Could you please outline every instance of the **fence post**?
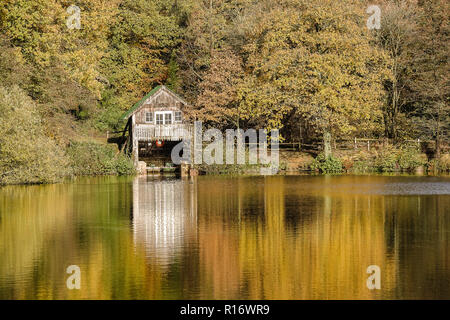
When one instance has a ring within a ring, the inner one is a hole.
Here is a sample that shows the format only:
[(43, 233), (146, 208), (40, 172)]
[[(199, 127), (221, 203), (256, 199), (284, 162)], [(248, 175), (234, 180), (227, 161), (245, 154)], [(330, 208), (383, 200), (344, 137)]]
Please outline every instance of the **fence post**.
[(355, 136), (354, 138), (354, 148), (356, 151), (357, 147), (357, 141)]
[(369, 152), (370, 150), (370, 140), (367, 140), (367, 148)]

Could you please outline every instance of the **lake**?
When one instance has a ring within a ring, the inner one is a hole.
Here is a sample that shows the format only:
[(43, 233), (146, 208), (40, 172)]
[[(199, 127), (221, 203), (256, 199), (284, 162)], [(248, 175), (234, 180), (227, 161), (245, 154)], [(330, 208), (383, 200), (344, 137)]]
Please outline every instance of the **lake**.
[[(70, 183), (28, 186), (8, 186), (0, 188), (0, 299), (418, 299), (450, 299), (450, 177), (386, 176), (345, 176), (278, 176), (254, 177), (201, 176), (182, 180), (174, 177), (116, 177), (80, 178)], [(81, 289), (69, 290), (65, 284), (69, 276), (65, 269), (72, 265), (79, 266), (81, 274)], [(369, 265), (379, 265), (381, 289), (369, 290), (366, 284)]]

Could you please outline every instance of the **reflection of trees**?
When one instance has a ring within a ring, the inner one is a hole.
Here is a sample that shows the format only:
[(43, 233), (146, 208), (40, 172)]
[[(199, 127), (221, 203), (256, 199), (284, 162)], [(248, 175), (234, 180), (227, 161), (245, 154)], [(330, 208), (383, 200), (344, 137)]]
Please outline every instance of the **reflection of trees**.
[[(422, 209), (422, 218), (417, 220), (414, 214), (421, 206), (409, 197), (393, 197), (353, 192), (331, 188), (319, 188), (324, 179), (306, 180), (311, 185), (300, 187), (298, 191), (282, 177), (269, 177), (264, 185), (259, 178), (244, 179), (234, 179), (230, 186), (230, 181), (203, 180), (199, 187), (199, 193), (203, 196), (199, 200), (199, 243), (203, 282), (207, 282), (202, 297), (207, 298), (300, 299), (363, 298), (400, 298), (409, 294), (416, 297), (431, 297), (425, 290), (431, 286), (430, 279), (437, 279), (430, 273), (435, 266), (448, 265), (448, 255), (445, 251), (449, 246), (449, 219), (444, 213), (444, 205)], [(380, 265), (382, 272), (382, 291), (369, 291), (366, 286), (366, 267), (372, 264)], [(417, 243), (440, 243), (439, 248), (427, 252), (427, 247), (416, 246), (411, 251), (408, 235), (418, 237)], [(420, 257), (420, 252), (431, 259), (432, 265), (420, 261), (421, 268), (414, 267), (414, 261)], [(341, 183), (350, 185), (354, 178), (339, 177)], [(444, 201), (442, 196), (429, 197), (436, 202), (435, 206)], [(441, 277), (449, 280), (448, 268), (443, 268)], [(415, 286), (424, 284), (423, 292), (417, 291)], [(399, 259), (409, 262), (407, 266), (399, 265)], [(229, 225), (239, 225), (238, 231)], [(328, 183), (332, 184), (336, 182), (334, 177)], [(414, 280), (403, 281), (405, 276)], [(449, 292), (445, 288), (441, 292)]]
[(402, 285), (396, 288), (396, 295), (406, 299), (419, 297), (428, 298), (450, 299), (450, 215), (448, 211), (450, 207), (450, 198), (447, 194), (438, 196), (417, 196), (389, 197), (385, 199), (386, 223), (386, 229), (392, 230), (391, 239), (386, 241), (392, 243), (395, 238), (396, 246), (391, 245), (390, 250), (396, 252), (399, 263), (399, 272), (398, 277)]
[[(74, 189), (69, 185), (47, 185), (45, 186), (13, 186), (2, 188), (0, 194), (0, 298), (13, 298), (17, 299), (34, 298), (48, 295), (45, 291), (38, 292), (35, 287), (26, 285), (35, 275), (38, 261), (47, 256), (46, 244), (55, 236), (55, 230), (67, 227), (66, 222), (71, 213), (70, 209), (71, 203), (69, 197)], [(58, 271), (61, 275), (63, 271), (63, 266), (49, 265), (47, 271)], [(63, 247), (52, 252), (57, 255), (63, 252)]]
[[(315, 193), (307, 195), (313, 205), (309, 208), (304, 206), (298, 215), (302, 215), (305, 211), (309, 218), (298, 224), (295, 231), (286, 227), (286, 210), (284, 180), (274, 177), (264, 190), (265, 209), (263, 214), (265, 223), (261, 223), (262, 219), (244, 226), (241, 231), (241, 242), (248, 245), (241, 247), (243, 258), (240, 262), (244, 274), (258, 274), (262, 277), (244, 279), (248, 284), (249, 298), (288, 299), (301, 299), (316, 298), (320, 299), (337, 298), (370, 298), (373, 293), (367, 290), (365, 283), (367, 276), (365, 269), (368, 265), (379, 264), (388, 276), (391, 262), (385, 260), (383, 234), (383, 216), (380, 212), (381, 200), (362, 197), (332, 195), (325, 193)], [(389, 292), (390, 280), (386, 278), (383, 292)], [(296, 195), (301, 202), (305, 195), (303, 192)], [(251, 254), (251, 259), (246, 259), (246, 254)], [(307, 211), (314, 211), (313, 216)]]
[[(295, 298), (450, 298), (448, 282), (450, 278), (450, 216), (447, 212), (450, 205), (450, 196), (388, 196), (366, 192), (374, 181), (380, 190), (385, 177), (329, 177), (324, 187), (324, 177), (257, 177), (245, 178), (199, 177), (197, 181), (106, 178), (80, 180), (72, 184), (2, 188), (0, 192), (0, 298), (98, 298), (102, 299), (229, 298), (237, 299), (254, 298), (280, 299)], [(70, 291), (65, 288), (65, 268), (70, 264), (78, 264), (82, 270), (82, 291)], [(366, 287), (366, 266), (378, 264), (382, 271), (382, 291), (369, 291)]]

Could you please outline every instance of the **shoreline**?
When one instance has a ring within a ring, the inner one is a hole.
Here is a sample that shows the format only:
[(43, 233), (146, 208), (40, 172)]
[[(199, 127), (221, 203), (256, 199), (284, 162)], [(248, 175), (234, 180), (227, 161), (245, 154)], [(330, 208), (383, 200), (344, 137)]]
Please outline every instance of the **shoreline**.
[[(319, 177), (326, 176), (352, 176), (359, 177), (366, 176), (395, 177), (429, 177), (450, 178), (450, 173), (446, 172), (437, 174), (431, 173), (418, 174), (405, 172), (388, 172), (382, 173), (378, 172), (364, 173), (353, 173), (349, 172), (335, 173), (325, 173), (303, 172), (283, 171), (283, 172), (271, 175), (265, 175), (257, 173), (251, 173), (251, 172), (235, 174), (236, 173), (201, 173), (197, 176), (208, 177), (231, 177), (235, 178), (242, 177), (268, 177), (291, 176)], [(178, 178), (182, 178), (180, 174), (176, 173), (164, 173), (162, 174), (155, 174), (141, 175), (137, 174), (131, 175), (82, 175), (64, 178), (60, 181), (47, 183), (30, 183), (4, 184), (0, 185), (0, 190), (5, 187), (14, 186), (45, 186), (59, 184), (69, 184), (74, 182), (79, 179), (106, 178), (129, 178), (142, 177), (165, 178), (173, 177)], [(188, 179), (192, 177), (185, 177)]]

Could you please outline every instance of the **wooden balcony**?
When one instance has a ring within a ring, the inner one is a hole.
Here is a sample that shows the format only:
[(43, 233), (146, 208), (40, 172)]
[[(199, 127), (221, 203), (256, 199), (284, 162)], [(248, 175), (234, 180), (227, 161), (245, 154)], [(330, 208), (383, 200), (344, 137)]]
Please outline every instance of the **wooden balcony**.
[(161, 125), (149, 124), (143, 124), (135, 125), (134, 129), (136, 134), (137, 141), (153, 141), (158, 140), (175, 141), (179, 141), (185, 138), (190, 139), (192, 135), (192, 126), (188, 124), (165, 124)]

